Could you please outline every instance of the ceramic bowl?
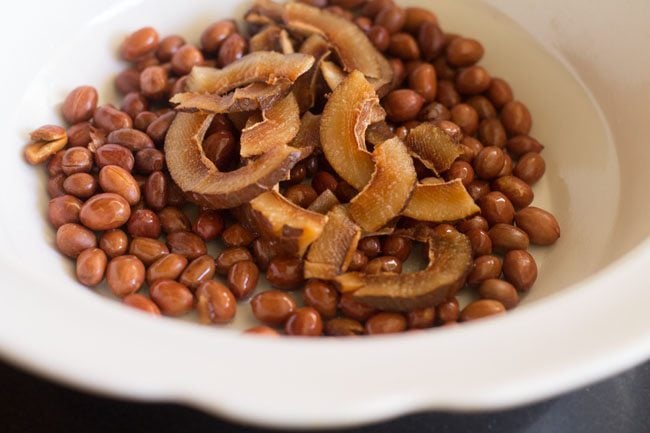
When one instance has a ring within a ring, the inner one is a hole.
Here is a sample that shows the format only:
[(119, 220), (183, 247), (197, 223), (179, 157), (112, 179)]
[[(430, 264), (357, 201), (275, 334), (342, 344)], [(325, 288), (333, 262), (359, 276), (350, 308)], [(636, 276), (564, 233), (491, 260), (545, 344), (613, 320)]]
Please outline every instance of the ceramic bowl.
[(331, 427), (370, 422), (420, 410), (485, 410), (519, 405), (552, 396), (616, 373), (647, 358), (650, 353), (650, 193), (650, 126), (648, 108), (650, 92), (650, 57), (648, 53), (650, 2), (633, 0), (624, 3), (550, 0), (438, 0), (402, 1), (402, 5), (421, 5), (434, 9), (445, 30), (480, 39), (486, 47), (485, 68), (510, 82), (517, 98), (527, 103), (534, 117), (533, 135), (546, 145), (547, 174), (535, 188), (535, 204), (554, 212), (562, 227), (562, 237), (554, 247), (533, 250), (540, 266), (539, 280), (520, 307), (505, 316), (447, 329), (376, 338), (338, 339), (264, 338), (242, 335), (237, 329), (250, 319), (246, 305), (232, 328), (205, 327), (179, 320), (149, 318), (76, 283), (71, 264), (53, 249), (54, 232), (46, 221), (45, 176), (23, 162), (21, 151), (30, 130), (44, 123), (59, 123), (59, 106), (68, 91), (81, 83), (97, 86), (102, 102), (116, 101), (111, 79), (123, 67), (114, 54), (125, 34), (149, 24), (164, 34), (179, 33), (196, 42), (201, 30), (213, 20), (243, 14), (247, 0), (214, 1), (126, 0), (111, 2), (72, 0), (57, 2), (24, 0), (0, 17), (0, 33), (5, 41), (1, 140), (5, 154), (0, 160), (1, 209), (0, 218), (0, 352), (3, 358), (49, 378), (90, 391), (138, 400), (181, 402), (237, 421), (280, 427)]

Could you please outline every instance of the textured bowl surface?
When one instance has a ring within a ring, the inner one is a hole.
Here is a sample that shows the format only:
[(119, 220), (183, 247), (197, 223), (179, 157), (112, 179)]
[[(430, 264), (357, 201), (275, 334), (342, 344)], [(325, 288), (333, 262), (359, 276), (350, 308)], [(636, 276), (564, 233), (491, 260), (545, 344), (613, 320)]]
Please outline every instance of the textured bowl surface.
[[(643, 18), (650, 15), (650, 2), (631, 0), (620, 6), (609, 2), (518, 0), (413, 0), (400, 3), (432, 7), (445, 30), (477, 38), (487, 47), (483, 63), (493, 75), (509, 80), (517, 97), (528, 105), (534, 117), (533, 135), (546, 145), (547, 174), (535, 189), (535, 204), (555, 212), (562, 226), (562, 239), (552, 248), (533, 250), (540, 265), (539, 281), (520, 307), (507, 316), (449, 329), (387, 337), (346, 340), (267, 339), (242, 335), (234, 330), (198, 326), (178, 320), (152, 319), (99, 296), (75, 282), (71, 264), (53, 249), (54, 233), (45, 218), (47, 200), (42, 173), (24, 164), (21, 151), (30, 130), (44, 123), (57, 123), (59, 106), (68, 91), (81, 83), (97, 86), (105, 103), (116, 99), (111, 82), (121, 66), (114, 53), (123, 37), (136, 28), (151, 24), (163, 34), (179, 33), (196, 42), (202, 29), (217, 18), (242, 15), (249, 2), (194, 0), (181, 4), (171, 0), (80, 1), (51, 2), (24, 0), (0, 17), (9, 63), (3, 69), (6, 98), (0, 109), (4, 122), (0, 135), (6, 154), (0, 161), (0, 183), (3, 192), (0, 216), (0, 355), (48, 377), (82, 388), (128, 398), (183, 402), (222, 416), (249, 423), (293, 427), (333, 427), (375, 421), (410, 412), (431, 409), (478, 410), (521, 404), (554, 395), (629, 367), (650, 356), (650, 277), (647, 269), (650, 264), (650, 151), (647, 101), (650, 94), (650, 31)], [(245, 312), (231, 328), (245, 327), (250, 317)]]

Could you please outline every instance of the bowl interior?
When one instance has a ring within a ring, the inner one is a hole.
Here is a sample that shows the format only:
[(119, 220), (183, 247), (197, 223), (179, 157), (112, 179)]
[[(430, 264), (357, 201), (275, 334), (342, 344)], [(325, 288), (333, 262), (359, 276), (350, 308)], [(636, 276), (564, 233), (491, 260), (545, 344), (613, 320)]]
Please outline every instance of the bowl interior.
[[(561, 223), (562, 237), (554, 247), (532, 249), (540, 268), (539, 280), (524, 302), (528, 304), (557, 292), (595, 272), (612, 259), (610, 254), (612, 233), (620, 199), (620, 175), (617, 150), (605, 120), (590, 94), (570, 70), (509, 18), (490, 9), (470, 2), (439, 1), (433, 5), (446, 31), (460, 33), (480, 40), (487, 50), (482, 64), (494, 75), (510, 82), (517, 98), (527, 104), (534, 118), (532, 134), (547, 147), (543, 153), (547, 163), (546, 175), (535, 187), (535, 205), (552, 211)], [(23, 271), (42, 276), (53, 290), (82, 294), (88, 291), (74, 281), (71, 264), (52, 248), (54, 235), (45, 218), (47, 200), (44, 174), (23, 163), (20, 152), (28, 131), (43, 123), (60, 123), (58, 109), (67, 92), (77, 85), (90, 84), (100, 89), (100, 103), (119, 102), (113, 86), (114, 76), (125, 66), (116, 57), (117, 47), (124, 36), (134, 29), (146, 25), (153, 25), (164, 35), (175, 33), (183, 35), (190, 41), (197, 41), (201, 30), (211, 22), (222, 17), (241, 16), (246, 2), (220, 2), (194, 1), (192, 5), (169, 14), (166, 7), (153, 7), (153, 2), (121, 3), (103, 12), (79, 28), (56, 49), (56, 54), (45, 58), (32, 80), (27, 83), (12, 118), (13, 127), (7, 131), (11, 152), (2, 162), (1, 175), (5, 184), (15, 184), (7, 193), (11, 196), (12, 212), (2, 214), (3, 226), (22, 228), (4, 232), (5, 258)], [(242, 327), (251, 323), (248, 313), (239, 314), (235, 327)], [(38, 260), (38, 270), (29, 265)]]
[[(650, 87), (650, 53), (644, 45), (650, 38), (650, 29), (645, 22), (650, 6), (642, 0), (626, 2), (625, 9), (613, 2), (519, 0), (412, 0), (399, 3), (434, 8), (445, 30), (480, 39), (487, 49), (483, 64), (494, 75), (510, 81), (517, 98), (527, 104), (535, 118), (532, 134), (545, 145), (546, 175), (535, 187), (535, 204), (556, 214), (562, 227), (562, 237), (554, 247), (533, 250), (540, 267), (539, 280), (520, 308), (503, 318), (446, 330), (355, 341), (245, 338), (217, 327), (186, 326), (172, 320), (155, 321), (100, 297), (75, 282), (72, 263), (54, 251), (54, 232), (46, 220), (45, 175), (24, 163), (21, 151), (31, 129), (45, 123), (59, 123), (58, 107), (70, 88), (86, 83), (101, 89), (101, 102), (117, 102), (111, 81), (123, 66), (114, 56), (121, 39), (133, 29), (152, 24), (164, 35), (178, 33), (195, 42), (204, 26), (221, 17), (240, 16), (249, 2), (194, 0), (181, 5), (171, 0), (122, 1), (110, 3), (67, 0), (65, 13), (71, 23), (52, 31), (51, 18), (61, 14), (60, 3), (26, 0), (16, 4), (13, 13), (0, 16), (0, 31), (8, 41), (29, 29), (30, 36), (6, 47), (13, 61), (5, 89), (7, 102), (0, 107), (5, 122), (0, 134), (7, 152), (0, 162), (3, 199), (0, 219), (1, 318), (10, 326), (0, 327), (0, 353), (79, 385), (139, 398), (174, 398), (249, 422), (323, 427), (368, 421), (423, 408), (479, 408), (503, 406), (549, 395), (619, 369), (650, 352), (644, 306), (648, 301), (637, 259), (634, 272), (612, 297), (610, 290), (624, 275), (604, 272), (594, 281), (588, 279), (648, 238), (650, 207), (646, 186), (650, 181), (650, 147), (645, 142), (650, 133), (642, 92)], [(241, 306), (235, 327), (246, 327), (250, 318), (248, 307)], [(363, 367), (352, 369), (338, 361), (343, 354)], [(603, 317), (615, 313), (617, 328)], [(341, 392), (340, 383), (355, 383)], [(316, 384), (305, 388), (305, 376)], [(636, 313), (619, 315), (622, 308)]]

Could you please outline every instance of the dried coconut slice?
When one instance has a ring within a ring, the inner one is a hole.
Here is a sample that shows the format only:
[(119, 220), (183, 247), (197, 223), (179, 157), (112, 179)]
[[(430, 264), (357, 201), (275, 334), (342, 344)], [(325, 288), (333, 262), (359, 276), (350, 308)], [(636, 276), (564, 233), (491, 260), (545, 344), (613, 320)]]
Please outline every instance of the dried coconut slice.
[(332, 279), (346, 271), (358, 244), (361, 234), (361, 229), (351, 219), (343, 206), (338, 205), (332, 208), (327, 214), (329, 219), (320, 237), (313, 243), (308, 252), (304, 267), (304, 274), (306, 278)]
[(232, 112), (227, 114), (228, 118), (233, 125), (237, 131), (241, 132), (248, 124), (249, 126), (248, 120), (252, 117), (256, 118), (258, 122), (262, 120), (260, 111), (254, 111), (252, 112)]
[(244, 18), (245, 22), (252, 26), (263, 27), (273, 25), (277, 23), (268, 17), (253, 11), (250, 11), (245, 14)]
[(300, 53), (311, 55), (316, 58), (317, 58), (326, 53), (331, 51), (330, 46), (326, 39), (322, 36), (318, 34), (312, 34), (304, 40), (299, 50)]
[(282, 22), (282, 18), (284, 10), (284, 6), (271, 0), (256, 0), (248, 13), (256, 14), (267, 18), (273, 22)]
[(374, 146), (381, 144), (385, 141), (390, 139), (395, 136), (394, 132), (391, 128), (387, 123), (382, 121), (370, 125), (366, 131), (366, 141)]
[(272, 85), (285, 80), (293, 83), (300, 76), (309, 70), (314, 62), (314, 58), (309, 55), (298, 53), (285, 55), (275, 52), (262, 51), (251, 53), (221, 69), (206, 67), (194, 67), (188, 78), (187, 91), (192, 92), (213, 93), (220, 95), (227, 93), (237, 88), (256, 82), (261, 82)]
[(329, 88), (333, 91), (345, 80), (346, 76), (345, 72), (337, 65), (333, 62), (329, 61), (323, 61), (320, 67), (322, 75)]
[(295, 244), (297, 257), (302, 257), (309, 246), (315, 241), (320, 238), (328, 221), (328, 217), (324, 215), (304, 209), (294, 204), (275, 191), (269, 191), (255, 197), (250, 203), (253, 217), (256, 219), (260, 232), (280, 239), (284, 242), (289, 241)]
[(327, 214), (331, 209), (340, 204), (340, 202), (334, 193), (331, 190), (327, 189), (317, 197), (308, 208), (308, 210), (322, 214)]
[(165, 153), (167, 166), (173, 179), (190, 200), (202, 206), (213, 208), (232, 208), (248, 202), (260, 194), (270, 189), (287, 176), (290, 170), (300, 159), (302, 152), (289, 146), (277, 146), (249, 164), (231, 172), (221, 173), (205, 155), (202, 148), (203, 138), (214, 116), (198, 113), (182, 113), (177, 114), (167, 134), (165, 142)]
[(314, 34), (306, 39), (301, 46), (299, 52), (305, 54), (313, 56), (315, 61), (311, 69), (297, 79), (294, 86), (293, 91), (297, 98), (302, 114), (313, 107), (317, 99), (319, 86), (320, 74), (320, 66), (325, 59), (329, 57), (331, 53), (329, 45), (325, 39), (318, 35)]
[(241, 157), (248, 157), (260, 155), (268, 151), (273, 148), (287, 144), (296, 137), (301, 125), (301, 121), (299, 113), (299, 108), (295, 97), (293, 93), (289, 93), (286, 97), (268, 109), (263, 111), (262, 117), (262, 121), (250, 125), (242, 130), (240, 141), (241, 145)]
[(476, 204), (465, 188), (460, 179), (455, 179), (446, 183), (430, 183), (417, 185), (409, 202), (401, 215), (421, 221), (436, 222), (445, 222), (454, 221), (465, 218), (480, 212), (480, 208)]
[(419, 183), (422, 185), (437, 185), (444, 184), (445, 180), (441, 178), (435, 177), (428, 177), (426, 178), (420, 179)]
[(380, 98), (384, 97), (395, 87), (392, 85), (393, 77), (393, 71), (389, 64), (387, 65), (390, 71), (385, 70), (386, 65), (381, 64), (383, 78), (373, 78), (369, 79), (369, 81), (375, 90)]
[(323, 151), (328, 161), (337, 174), (356, 189), (361, 190), (367, 185), (374, 171), (374, 164), (365, 144), (365, 132), (369, 124), (383, 120), (380, 109), (379, 100), (373, 88), (360, 71), (354, 71), (335, 89), (324, 108), (321, 120), (320, 138)]
[(362, 231), (362, 238), (370, 237), (383, 236), (387, 236), (395, 233), (397, 224), (397, 219), (389, 223), (384, 227), (378, 230), (370, 232), (366, 231)]
[(406, 144), (413, 156), (419, 159), (428, 168), (432, 170), (437, 174), (446, 171), (452, 164), (462, 153), (460, 146), (452, 140), (450, 136), (441, 129), (429, 122), (425, 122), (410, 130), (406, 140)]
[[(330, 61), (322, 63), (320, 67), (322, 75), (330, 90), (334, 90), (347, 76), (343, 69), (335, 63)], [(374, 88), (380, 98), (381, 98), (387, 94), (389, 89), (385, 86), (388, 84), (385, 80), (370, 78), (367, 80)]]
[(301, 148), (308, 147), (315, 149), (320, 147), (320, 129), (321, 115), (315, 115), (308, 111), (302, 116), (299, 129), (297, 134), (290, 144), (292, 147)]
[(352, 292), (355, 299), (369, 306), (386, 311), (410, 311), (416, 309), (434, 306), (456, 293), (463, 284), (472, 266), (472, 251), (470, 242), (466, 236), (456, 231), (442, 234), (435, 234), (429, 231), (427, 238), (429, 263), (426, 269), (408, 274), (386, 274), (366, 275), (358, 273), (349, 273), (341, 275), (335, 278), (341, 292)]
[(374, 46), (368, 38), (356, 24), (330, 12), (300, 3), (289, 3), (284, 6), (285, 11), (283, 17), (289, 28), (305, 34), (320, 34), (326, 37), (332, 44), (346, 72), (357, 70), (361, 71), (366, 77), (391, 81), (393, 73), (389, 63), (385, 58)]
[(403, 211), (410, 199), (417, 180), (416, 172), (411, 158), (403, 142), (399, 138), (395, 137), (375, 147), (373, 154), (375, 169), (370, 181), (360, 193), (351, 200), (348, 209), (353, 220), (368, 232), (377, 232)]
[(279, 38), (279, 42), (282, 54), (291, 54), (295, 53), (295, 50), (292, 42), (287, 31), (284, 28), (280, 33)]
[(176, 94), (169, 102), (180, 104), (175, 107), (177, 111), (194, 112), (199, 111), (211, 113), (222, 113), (241, 112), (267, 109), (288, 95), (291, 90), (292, 83), (286, 80), (283, 80), (274, 85), (270, 85), (263, 83), (254, 83), (242, 88), (236, 89), (227, 95), (223, 96), (211, 94), (192, 92), (188, 92)]
[(280, 33), (284, 30), (276, 25), (268, 25), (259, 32), (251, 37), (249, 41), (249, 52), (268, 51), (274, 51), (281, 52), (280, 39)]

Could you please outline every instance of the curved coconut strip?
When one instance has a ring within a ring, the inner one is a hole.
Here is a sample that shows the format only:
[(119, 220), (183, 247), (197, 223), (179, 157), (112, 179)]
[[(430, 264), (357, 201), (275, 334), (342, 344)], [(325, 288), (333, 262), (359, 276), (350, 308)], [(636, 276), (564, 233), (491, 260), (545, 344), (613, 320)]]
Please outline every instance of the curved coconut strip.
[(202, 148), (202, 141), (214, 115), (181, 112), (177, 114), (167, 134), (165, 142), (165, 153), (167, 166), (174, 181), (186, 194), (189, 199), (200, 205), (212, 208), (232, 208), (248, 202), (260, 194), (270, 189), (287, 176), (290, 170), (301, 157), (301, 151), (289, 146), (278, 146), (245, 166), (227, 173), (220, 172), (205, 155)]
[(379, 100), (373, 88), (360, 71), (354, 71), (336, 88), (330, 97), (323, 111), (320, 131), (321, 145), (326, 158), (337, 174), (357, 190), (363, 189), (369, 181), (374, 171), (374, 164), (365, 144), (365, 132), (369, 124), (380, 121)]
[(287, 31), (284, 28), (280, 33), (279, 38), (279, 42), (282, 54), (291, 54), (295, 53), (295, 50), (292, 42)]
[(304, 209), (294, 204), (275, 191), (269, 191), (255, 197), (249, 204), (253, 215), (256, 220), (261, 233), (278, 238), (284, 242), (291, 241), (295, 243), (297, 256), (302, 257), (309, 246), (320, 237), (328, 221), (328, 217), (324, 215)]
[(427, 240), (429, 264), (424, 270), (408, 274), (386, 274), (366, 275), (358, 273), (350, 273), (341, 275), (335, 278), (341, 292), (352, 292), (355, 299), (369, 306), (386, 311), (410, 311), (416, 309), (434, 306), (451, 296), (461, 287), (472, 266), (472, 251), (470, 242), (466, 236), (455, 231), (450, 233), (438, 234), (429, 233)]
[[(330, 61), (323, 62), (320, 66), (321, 73), (330, 90), (334, 90), (347, 76), (343, 69), (335, 63)], [(380, 98), (386, 95), (388, 92), (387, 82), (380, 79), (369, 78), (368, 81), (374, 88)]]
[(247, 128), (250, 128), (262, 122), (263, 122), (264, 119), (261, 111), (256, 111), (249, 114), (251, 115), (247, 118), (243, 128), (242, 127), (242, 131)]
[(296, 80), (293, 91), (297, 98), (302, 113), (306, 112), (315, 104), (318, 94), (320, 75), (320, 65), (331, 53), (329, 45), (324, 38), (316, 34), (307, 38), (301, 46), (299, 52), (305, 54), (313, 56), (315, 61), (311, 69)]
[(406, 144), (413, 156), (417, 158), (428, 168), (438, 174), (447, 170), (462, 152), (460, 146), (452, 140), (450, 136), (441, 129), (429, 122), (425, 122), (410, 130), (406, 140)]
[(395, 136), (394, 132), (386, 122), (382, 121), (370, 125), (366, 131), (366, 141), (374, 146), (376, 146), (390, 139)]
[(242, 130), (240, 141), (241, 145), (241, 151), (240, 153), (242, 157), (250, 157), (260, 155), (276, 147), (284, 145), (288, 143), (296, 137), (301, 125), (301, 121), (299, 113), (299, 108), (295, 97), (293, 93), (289, 93), (286, 97), (268, 109), (263, 111), (261, 122), (248, 126)]
[(227, 114), (228, 118), (237, 131), (240, 132), (247, 126), (249, 126), (254, 123), (249, 123), (249, 119), (254, 118), (257, 122), (262, 121), (261, 112), (257, 110), (250, 112), (232, 112)]
[(334, 91), (345, 79), (347, 75), (340, 67), (333, 62), (329, 61), (322, 62), (320, 67), (322, 75), (330, 90)]
[(324, 190), (308, 208), (308, 210), (322, 214), (327, 214), (331, 209), (340, 204), (340, 202), (334, 193), (329, 189)]
[(293, 82), (312, 67), (314, 60), (313, 56), (297, 53), (285, 55), (275, 52), (261, 51), (251, 53), (221, 69), (195, 66), (192, 70), (187, 81), (187, 90), (193, 92), (214, 93), (221, 95), (243, 86), (256, 82), (262, 82), (271, 85), (283, 80)]
[(308, 252), (304, 267), (304, 274), (306, 278), (332, 279), (346, 271), (354, 253), (361, 235), (361, 229), (351, 219), (343, 206), (338, 205), (332, 208), (327, 214), (329, 219), (321, 235), (312, 245)]
[(284, 11), (283, 5), (275, 2), (271, 0), (256, 0), (249, 11), (249, 13), (257, 14), (261, 16), (266, 17), (272, 21), (278, 23), (282, 22), (282, 15)]
[[(386, 77), (390, 76), (390, 79), (386, 78), (370, 78), (369, 81), (377, 93), (380, 99), (384, 97), (394, 88), (392, 85), (393, 70), (388, 71), (384, 70), (385, 65), (382, 64), (383, 76)], [(387, 66), (390, 68), (390, 65)]]
[(394, 218), (400, 215), (411, 197), (417, 178), (413, 162), (405, 146), (399, 138), (395, 137), (375, 147), (373, 158), (375, 165), (375, 170), (369, 182), (362, 191), (350, 201), (348, 210), (353, 220), (361, 226), (366, 232), (376, 232), (382, 228)]
[(373, 232), (363, 231), (361, 237), (362, 239), (367, 237), (386, 236), (390, 235), (396, 232), (397, 220), (395, 220), (378, 230)]
[(274, 85), (270, 85), (263, 83), (254, 83), (242, 88), (236, 89), (227, 95), (222, 96), (214, 94), (191, 92), (180, 93), (175, 95), (169, 102), (180, 104), (174, 108), (179, 111), (192, 112), (200, 111), (210, 113), (221, 113), (242, 112), (267, 109), (288, 95), (291, 90), (292, 83), (286, 80), (283, 80)]
[(276, 25), (271, 24), (267, 26), (250, 38), (249, 43), (249, 52), (268, 51), (274, 51), (281, 52), (280, 41), (280, 33), (284, 30)]
[(331, 42), (347, 73), (356, 70), (360, 71), (369, 78), (379, 78), (388, 82), (392, 81), (392, 68), (382, 54), (378, 51), (359, 27), (351, 21), (326, 11), (300, 3), (289, 3), (285, 5), (284, 20), (291, 29), (296, 29), (302, 33), (312, 34), (314, 33), (323, 35)]
[(446, 183), (444, 179), (431, 176), (433, 177), (429, 177), (418, 180), (421, 185), (438, 185)]
[(290, 146), (298, 148), (310, 147), (310, 148), (315, 149), (320, 147), (320, 129), (321, 115), (315, 115), (308, 111), (301, 117), (300, 126), (297, 134), (290, 144)]
[(252, 11), (248, 11), (244, 17), (244, 21), (252, 27), (254, 28), (256, 27), (260, 28), (261, 27), (265, 27), (276, 24), (272, 19), (259, 13)]
[(327, 41), (324, 37), (318, 34), (312, 34), (304, 40), (300, 47), (299, 52), (303, 54), (311, 55), (316, 58), (317, 58), (327, 53), (331, 52), (329, 43)]
[(401, 214), (420, 221), (437, 222), (435, 223), (454, 221), (468, 217), (480, 212), (480, 209), (476, 204), (465, 188), (460, 179), (455, 179), (447, 183), (427, 184), (421, 184), (417, 185), (407, 206)]

